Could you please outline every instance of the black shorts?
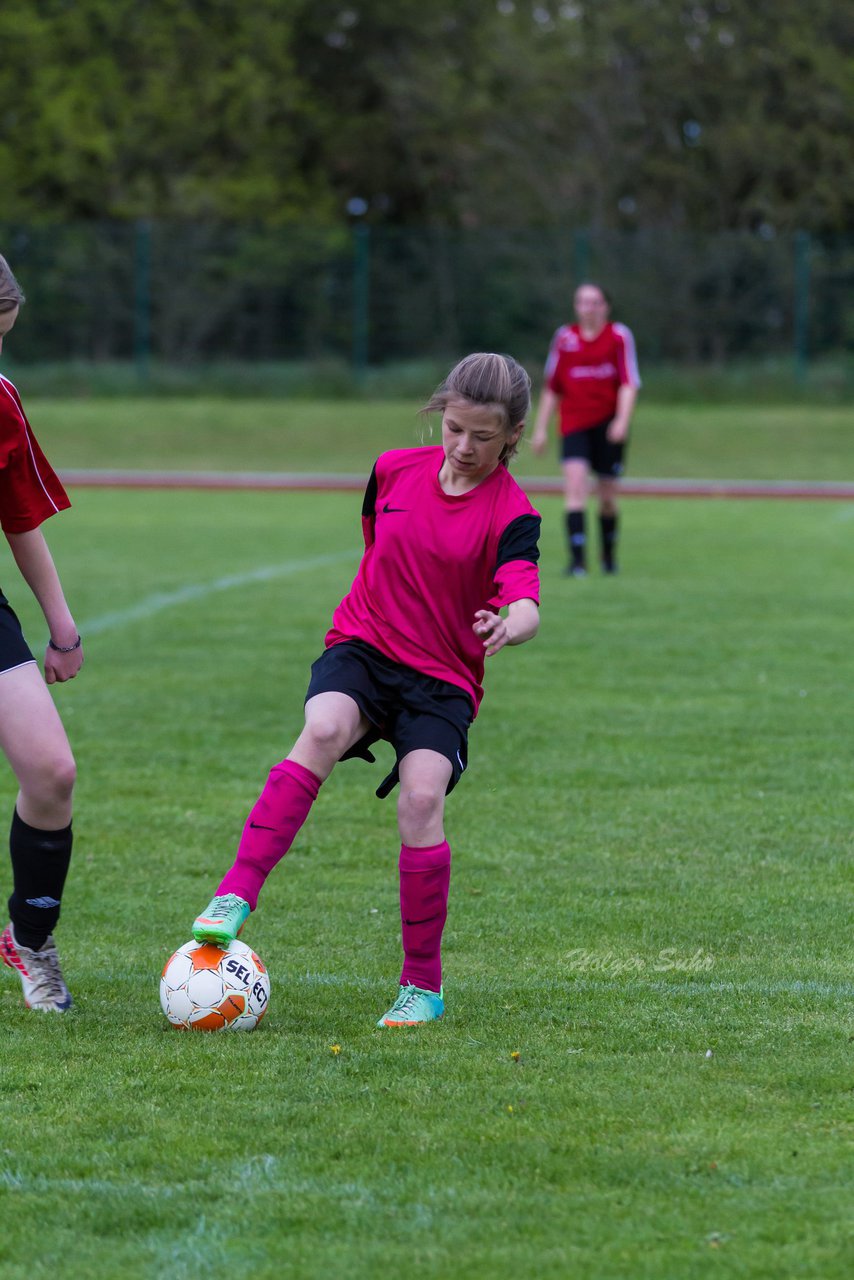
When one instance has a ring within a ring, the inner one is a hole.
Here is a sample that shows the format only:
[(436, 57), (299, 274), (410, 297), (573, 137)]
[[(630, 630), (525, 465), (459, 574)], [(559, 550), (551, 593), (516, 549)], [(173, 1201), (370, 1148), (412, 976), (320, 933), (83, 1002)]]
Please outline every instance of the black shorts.
[(17, 616), (1, 590), (0, 593), (0, 673), (35, 661), (25, 639)]
[(375, 758), (369, 749), (377, 740), (388, 740), (395, 749), (396, 761), (394, 768), (377, 789), (377, 796), (384, 799), (398, 782), (400, 761), (412, 750), (429, 749), (446, 757), (453, 767), (446, 794), (453, 790), (467, 765), (467, 737), (474, 710), (471, 698), (458, 686), (420, 673), (407, 666), (394, 662), (366, 642), (354, 640), (332, 645), (313, 663), (306, 701), (323, 692), (341, 692), (353, 698), (366, 718), (371, 721), (372, 728), (340, 758), (345, 759), (357, 757), (373, 762)]
[(607, 439), (607, 431), (612, 419), (607, 419), (599, 424), (561, 436), (560, 442), (561, 460), (581, 459), (587, 461), (592, 471), (597, 475), (617, 479), (623, 472), (627, 442), (613, 443)]

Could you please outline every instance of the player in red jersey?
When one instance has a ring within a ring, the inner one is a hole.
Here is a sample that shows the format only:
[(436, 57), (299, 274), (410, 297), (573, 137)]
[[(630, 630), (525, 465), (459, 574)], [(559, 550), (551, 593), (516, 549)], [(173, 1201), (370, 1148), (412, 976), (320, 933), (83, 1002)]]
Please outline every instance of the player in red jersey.
[(564, 473), (567, 533), (570, 555), (568, 573), (573, 576), (586, 575), (586, 541), (585, 512), (588, 495), (588, 475), (591, 470), (598, 477), (598, 487), (602, 569), (607, 573), (615, 573), (618, 518), (617, 495), (619, 478), (623, 471), (628, 434), (640, 382), (633, 336), (626, 326), (609, 321), (610, 301), (602, 286), (584, 282), (575, 292), (574, 303), (578, 323), (560, 327), (553, 337), (545, 372), (544, 386), (531, 441), (533, 452), (540, 453), (546, 446), (549, 422), (557, 405), (560, 410), (560, 454)]
[[(46, 685), (74, 678), (83, 663), (82, 645), (40, 526), (50, 516), (70, 506), (67, 494), (36, 443), (14, 384), (0, 374), (0, 523), (19, 569), (43, 610), (50, 637), (44, 663), (45, 679), (25, 641), (18, 618), (0, 591), (0, 744), (20, 785), (9, 836), (14, 889), (9, 900), (10, 923), (0, 936), (0, 958), (19, 975), (28, 1007), (62, 1013), (72, 1005), (53, 937), (72, 851), (71, 819), (75, 764), (60, 718)], [(4, 258), (0, 257), (0, 347), (16, 320), (24, 297)]]
[(447, 910), (451, 858), (443, 821), (445, 800), (466, 767), (468, 729), (481, 701), (485, 659), (532, 638), (538, 629), (538, 542), (540, 517), (511, 476), (507, 465), (518, 444), (530, 403), (530, 379), (511, 357), (479, 352), (466, 358), (452, 370), (424, 410), (442, 412), (442, 446), (391, 451), (378, 458), (366, 489), (362, 514), (365, 551), (351, 589), (334, 613), (324, 652), (314, 664), (305, 704), (305, 727), (288, 757), (274, 768), (245, 826), (237, 858), (192, 930), (197, 940), (226, 943), (238, 934), (271, 870), (286, 853), (336, 762), (356, 755), (373, 760), (369, 747), (381, 738), (395, 746), (396, 765), (376, 793), (384, 798), (399, 781), (400, 895), (404, 960), (398, 997), (377, 1024), (386, 1027), (433, 1021), (444, 1012), (440, 946)]

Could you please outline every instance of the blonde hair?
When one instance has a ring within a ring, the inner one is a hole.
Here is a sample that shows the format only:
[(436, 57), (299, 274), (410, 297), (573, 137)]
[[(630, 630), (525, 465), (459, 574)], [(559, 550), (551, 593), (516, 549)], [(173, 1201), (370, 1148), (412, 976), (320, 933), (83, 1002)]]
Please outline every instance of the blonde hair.
[[(523, 367), (512, 357), (503, 354), (479, 352), (468, 355), (458, 363), (436, 389), (421, 413), (444, 412), (449, 402), (456, 398), (493, 408), (502, 419), (503, 428), (508, 435), (523, 426), (530, 408), (531, 379)], [(501, 461), (507, 464), (517, 450), (517, 440), (508, 440), (501, 455)]]
[(24, 294), (14, 276), (5, 258), (0, 254), (0, 314), (7, 313), (20, 306), (25, 300)]

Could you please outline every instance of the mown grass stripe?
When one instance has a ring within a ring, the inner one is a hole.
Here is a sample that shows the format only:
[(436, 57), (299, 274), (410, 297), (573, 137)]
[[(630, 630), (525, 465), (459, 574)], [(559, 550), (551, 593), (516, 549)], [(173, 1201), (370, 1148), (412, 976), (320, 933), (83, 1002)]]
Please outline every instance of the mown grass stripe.
[(166, 609), (196, 602), (213, 594), (256, 583), (276, 580), (353, 558), (356, 552), (349, 550), (273, 565), (262, 566), (242, 573), (223, 576), (207, 582), (191, 583), (170, 592), (155, 592), (128, 608), (103, 614), (81, 624), (81, 632), (86, 635), (100, 634), (131, 623), (145, 620)]

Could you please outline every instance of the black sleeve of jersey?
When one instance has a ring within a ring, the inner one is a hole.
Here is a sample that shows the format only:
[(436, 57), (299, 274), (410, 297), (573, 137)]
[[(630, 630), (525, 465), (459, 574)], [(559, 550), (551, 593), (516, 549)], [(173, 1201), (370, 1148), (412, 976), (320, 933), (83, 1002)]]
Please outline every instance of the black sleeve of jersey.
[(534, 515), (522, 515), (511, 521), (504, 530), (500, 538), (494, 572), (506, 562), (524, 560), (536, 564), (539, 559), (538, 542), (541, 524), (541, 517)]
[(376, 465), (375, 463), (367, 484), (364, 496), (362, 510), (362, 515), (363, 519), (371, 519), (375, 514), (375, 508), (378, 489), (378, 485), (376, 473)]

